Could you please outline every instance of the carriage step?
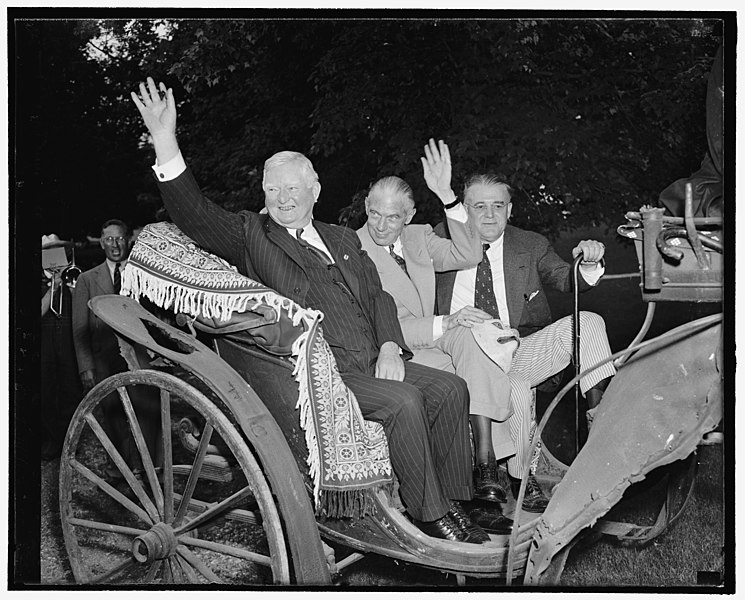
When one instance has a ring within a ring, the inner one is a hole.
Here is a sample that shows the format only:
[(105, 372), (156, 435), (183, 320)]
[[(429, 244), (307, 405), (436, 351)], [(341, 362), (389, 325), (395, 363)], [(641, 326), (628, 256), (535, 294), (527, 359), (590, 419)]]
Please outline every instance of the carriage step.
[[(228, 462), (223, 456), (208, 454), (204, 458), (200, 474), (200, 478), (212, 481), (225, 483), (233, 481), (233, 474)], [(173, 465), (173, 473), (176, 475), (182, 475), (189, 476), (192, 470), (192, 465)]]
[(593, 528), (595, 532), (618, 538), (635, 539), (644, 539), (652, 528), (652, 526), (641, 526), (629, 523), (599, 519)]
[[(225, 519), (232, 520), (252, 525), (260, 525), (262, 521), (261, 515), (253, 511), (245, 509), (231, 509), (223, 515)], [(201, 514), (210, 508), (215, 504), (191, 498), (188, 510), (198, 514)], [(174, 499), (180, 503), (182, 497), (180, 494), (174, 493)]]

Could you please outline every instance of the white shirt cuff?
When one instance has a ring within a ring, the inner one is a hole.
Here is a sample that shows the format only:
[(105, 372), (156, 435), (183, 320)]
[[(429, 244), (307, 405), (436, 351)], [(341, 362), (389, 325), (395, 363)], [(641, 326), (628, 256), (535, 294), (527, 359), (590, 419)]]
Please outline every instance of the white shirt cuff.
[(162, 165), (154, 164), (152, 168), (156, 175), (158, 181), (169, 181), (175, 179), (186, 170), (186, 165), (180, 150), (179, 153), (173, 158)]
[(433, 321), (433, 342), (440, 338), (443, 334), (443, 318), (442, 314), (437, 316), (434, 316)]
[(594, 286), (596, 285), (604, 273), (604, 261), (593, 264), (580, 264), (579, 269), (582, 276), (589, 285)]
[(456, 206), (450, 209), (446, 209), (445, 212), (446, 218), (455, 220), (461, 223), (465, 223), (468, 219), (468, 215), (466, 210), (462, 202), (459, 202)]

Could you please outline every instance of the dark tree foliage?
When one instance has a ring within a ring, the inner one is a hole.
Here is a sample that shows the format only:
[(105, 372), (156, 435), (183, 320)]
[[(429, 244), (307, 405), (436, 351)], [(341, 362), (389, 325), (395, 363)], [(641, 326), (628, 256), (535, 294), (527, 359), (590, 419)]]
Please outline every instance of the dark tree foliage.
[[(80, 196), (78, 207), (103, 205), (92, 212), (111, 214), (119, 209), (154, 214), (158, 194), (149, 172), (153, 152), (143, 142), (143, 128), (128, 93), (148, 74), (174, 88), (179, 105), (179, 141), (187, 160), (210, 197), (232, 209), (260, 207), (262, 162), (276, 151), (293, 148), (312, 158), (324, 186), (315, 216), (357, 225), (365, 189), (378, 177), (394, 173), (406, 179), (416, 190), (419, 222), (436, 222), (441, 216), (440, 204), (424, 187), (419, 158), (428, 137), (446, 139), (452, 151), (456, 188), (470, 172), (488, 170), (503, 173), (519, 191), (512, 216), (516, 223), (546, 232), (596, 223), (616, 223), (625, 211), (652, 202), (669, 182), (695, 169), (705, 149), (704, 97), (707, 73), (720, 40), (711, 34), (716, 22), (695, 19), (321, 20), (214, 19), (210, 20), (33, 23), (28, 26), (24, 60), (39, 73), (32, 83), (48, 89), (29, 109), (53, 149), (32, 148), (35, 162), (47, 160), (50, 152), (63, 158), (53, 167), (63, 180), (48, 181), (52, 174), (40, 165), (35, 171), (60, 199)], [(87, 40), (100, 45), (102, 30), (108, 43), (104, 60), (92, 61), (81, 54)], [(33, 58), (35, 52), (54, 57), (54, 62)]]
[(136, 131), (141, 130), (130, 110), (124, 111), (123, 98), (115, 83), (122, 73), (110, 73), (107, 66), (88, 59), (86, 52), (89, 40), (99, 33), (96, 21), (55, 21), (16, 21), (14, 32), (16, 53), (15, 72), (15, 153), (16, 202), (22, 205), (23, 214), (35, 221), (40, 234), (54, 232), (66, 238), (84, 239), (85, 233), (97, 233), (96, 228), (108, 218), (121, 216), (131, 221), (143, 221), (152, 212), (151, 207), (143, 206), (135, 200), (142, 189), (143, 157), (136, 144)]

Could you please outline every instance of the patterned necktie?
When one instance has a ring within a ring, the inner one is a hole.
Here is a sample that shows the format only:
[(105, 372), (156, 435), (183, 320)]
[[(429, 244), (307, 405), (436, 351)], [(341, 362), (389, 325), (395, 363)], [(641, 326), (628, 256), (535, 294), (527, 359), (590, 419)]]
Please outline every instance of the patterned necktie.
[(121, 263), (117, 262), (115, 266), (113, 278), (114, 286), (114, 290), (116, 294), (119, 294), (121, 289), (121, 273), (120, 269)]
[(487, 312), (495, 319), (499, 319), (499, 311), (493, 287), (493, 282), (490, 262), (487, 254), (490, 244), (483, 244), (483, 257), (477, 268), (476, 277), (474, 299), (474, 306)]
[(322, 262), (324, 266), (329, 266), (334, 263), (325, 252), (309, 243), (308, 241), (302, 238), (303, 228), (297, 230), (297, 239), (301, 246), (305, 248), (318, 260)]
[(394, 245), (389, 245), (389, 253), (403, 270), (408, 277), (408, 272), (405, 260), (402, 256), (398, 255), (394, 250)]

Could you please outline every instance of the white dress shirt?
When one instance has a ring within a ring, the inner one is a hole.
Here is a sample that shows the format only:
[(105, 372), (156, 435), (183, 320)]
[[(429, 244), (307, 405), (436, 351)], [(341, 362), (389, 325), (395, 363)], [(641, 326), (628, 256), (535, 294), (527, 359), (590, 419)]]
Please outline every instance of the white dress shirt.
[[(108, 267), (112, 283), (114, 283), (114, 274), (115, 268), (117, 263), (106, 258), (107, 267)], [(120, 273), (124, 274), (123, 273), (125, 267), (127, 263), (126, 259), (118, 262), (120, 266)]]
[(186, 165), (180, 150), (177, 155), (162, 165), (155, 164), (151, 167), (155, 173), (158, 180), (161, 181), (168, 181), (176, 178), (186, 170)]
[[(511, 324), (507, 302), (503, 264), (504, 234), (491, 244), (487, 252), (492, 273), (493, 285), (499, 313), (500, 320), (509, 327), (515, 327), (519, 324)], [(474, 297), (477, 267), (459, 271), (456, 275), (451, 302), (450, 315), (465, 307), (474, 305)], [(604, 266), (600, 263), (584, 265), (580, 264), (579, 270), (587, 283), (593, 286), (597, 284), (604, 272)]]
[[(302, 228), (303, 233), (301, 238), (310, 245), (323, 252), (328, 258), (333, 265), (335, 262), (328, 249), (317, 231), (311, 221), (309, 224)], [(299, 229), (286, 228), (289, 233), (298, 240), (298, 233)]]

